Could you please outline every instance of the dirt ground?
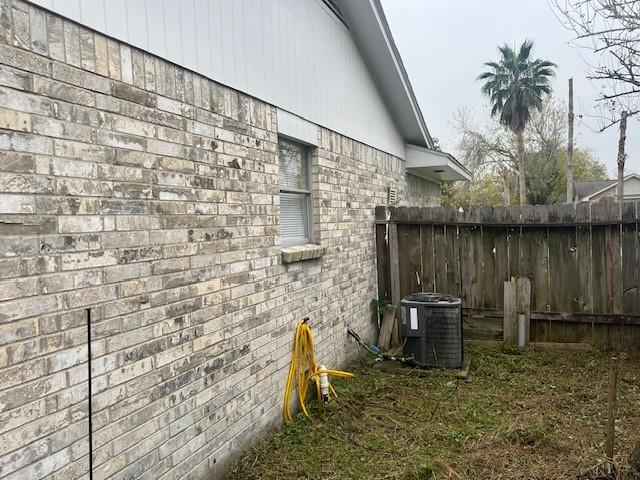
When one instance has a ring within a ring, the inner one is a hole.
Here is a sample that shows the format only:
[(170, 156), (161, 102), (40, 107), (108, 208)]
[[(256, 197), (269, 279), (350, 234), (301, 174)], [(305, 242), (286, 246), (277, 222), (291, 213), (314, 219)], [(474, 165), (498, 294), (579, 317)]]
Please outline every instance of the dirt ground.
[[(340, 396), (325, 412), (324, 416), (310, 420), (299, 415), (290, 425), (275, 433), (244, 456), (229, 472), (228, 480), (275, 479), (388, 479), (410, 480), (448, 478), (436, 471), (436, 462), (444, 462), (466, 479), (540, 480), (605, 478), (598, 476), (604, 459), (609, 355), (602, 353), (505, 353), (471, 349), (465, 354), (473, 362), (468, 380), (455, 380), (450, 372), (432, 371), (424, 378), (379, 372), (371, 367), (373, 359), (364, 357), (349, 368), (356, 374), (356, 379), (333, 382)], [(615, 459), (626, 478), (630, 478), (625, 462), (635, 442), (640, 440), (640, 358), (630, 358), (621, 363), (619, 372)]]

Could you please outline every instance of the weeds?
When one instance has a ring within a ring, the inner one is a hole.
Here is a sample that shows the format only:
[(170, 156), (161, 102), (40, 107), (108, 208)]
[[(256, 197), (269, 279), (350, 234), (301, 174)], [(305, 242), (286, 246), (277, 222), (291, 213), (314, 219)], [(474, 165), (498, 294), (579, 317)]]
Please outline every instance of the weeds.
[[(594, 353), (501, 353), (473, 350), (466, 353), (473, 360), (470, 381), (454, 381), (448, 372), (435, 370), (423, 378), (383, 373), (371, 368), (371, 359), (365, 358), (350, 367), (357, 379), (334, 383), (340, 396), (326, 411), (322, 419), (310, 420), (300, 415), (290, 424), (248, 453), (229, 471), (228, 480), (274, 479), (384, 479), (415, 480), (438, 479), (432, 465), (442, 459), (467, 479), (534, 480), (568, 480), (601, 478), (598, 467), (604, 459), (604, 445), (607, 369), (607, 355)], [(633, 447), (640, 427), (638, 361), (631, 358), (622, 364), (617, 421), (617, 461), (620, 465)]]

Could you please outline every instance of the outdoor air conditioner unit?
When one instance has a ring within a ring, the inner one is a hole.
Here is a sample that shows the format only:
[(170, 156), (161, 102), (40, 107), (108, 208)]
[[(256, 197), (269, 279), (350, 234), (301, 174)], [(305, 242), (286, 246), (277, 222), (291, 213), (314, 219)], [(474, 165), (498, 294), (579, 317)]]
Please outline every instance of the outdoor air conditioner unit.
[(461, 368), (463, 363), (462, 303), (460, 298), (434, 293), (414, 293), (401, 300), (401, 329), (404, 343), (403, 352), (404, 357), (412, 356), (417, 363), (425, 367)]

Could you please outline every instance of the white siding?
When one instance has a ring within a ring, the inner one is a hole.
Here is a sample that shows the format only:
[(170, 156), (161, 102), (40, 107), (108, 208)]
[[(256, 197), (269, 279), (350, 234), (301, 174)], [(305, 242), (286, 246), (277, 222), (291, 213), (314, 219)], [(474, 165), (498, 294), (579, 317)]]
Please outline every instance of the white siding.
[(315, 123), (400, 157), (404, 158), (404, 143), (365, 63), (349, 31), (320, 0), (33, 0), (33, 2), (108, 35), (176, 63), (231, 87), (254, 96)]
[(640, 179), (633, 177), (629, 177), (624, 183), (623, 189), (625, 198), (630, 199), (640, 199)]

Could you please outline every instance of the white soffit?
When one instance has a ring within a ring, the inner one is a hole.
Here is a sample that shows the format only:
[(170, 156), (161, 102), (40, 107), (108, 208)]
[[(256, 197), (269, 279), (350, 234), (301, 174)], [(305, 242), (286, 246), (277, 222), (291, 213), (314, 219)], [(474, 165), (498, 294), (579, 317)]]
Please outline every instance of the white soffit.
[(277, 120), (278, 134), (285, 136), (293, 140), (297, 140), (310, 145), (317, 146), (318, 144), (318, 126), (296, 115), (281, 109), (277, 109)]
[(430, 180), (439, 182), (446, 181), (467, 181), (471, 179), (471, 173), (451, 155), (447, 153), (441, 152), (410, 144), (406, 144), (406, 163), (405, 165), (407, 173)]

